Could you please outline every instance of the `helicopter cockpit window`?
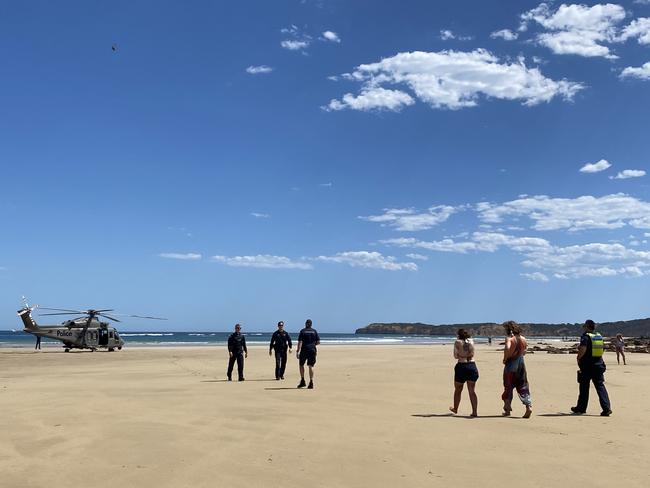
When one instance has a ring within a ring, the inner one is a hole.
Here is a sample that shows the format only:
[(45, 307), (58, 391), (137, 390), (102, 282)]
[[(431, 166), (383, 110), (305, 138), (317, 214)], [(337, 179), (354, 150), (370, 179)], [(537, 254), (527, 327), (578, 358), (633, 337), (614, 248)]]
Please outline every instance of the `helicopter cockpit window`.
[(109, 338), (112, 339), (113, 339), (114, 335), (112, 330), (110, 331), (109, 332)]

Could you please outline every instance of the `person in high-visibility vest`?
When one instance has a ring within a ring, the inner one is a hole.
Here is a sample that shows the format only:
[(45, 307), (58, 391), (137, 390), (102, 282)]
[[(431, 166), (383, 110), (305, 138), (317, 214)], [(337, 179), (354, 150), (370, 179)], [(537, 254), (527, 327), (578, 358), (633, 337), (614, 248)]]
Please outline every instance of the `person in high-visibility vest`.
[(604, 345), (603, 337), (599, 333), (595, 331), (596, 325), (593, 320), (587, 320), (583, 326), (584, 332), (581, 337), (577, 358), (579, 369), (578, 375), (579, 393), (577, 404), (575, 407), (571, 407), (571, 411), (575, 414), (582, 414), (586, 413), (589, 397), (590, 382), (593, 382), (595, 388), (598, 395), (601, 408), (601, 416), (608, 416), (612, 414), (611, 406), (607, 390), (604, 383), (604, 374), (606, 370), (606, 366), (603, 359)]

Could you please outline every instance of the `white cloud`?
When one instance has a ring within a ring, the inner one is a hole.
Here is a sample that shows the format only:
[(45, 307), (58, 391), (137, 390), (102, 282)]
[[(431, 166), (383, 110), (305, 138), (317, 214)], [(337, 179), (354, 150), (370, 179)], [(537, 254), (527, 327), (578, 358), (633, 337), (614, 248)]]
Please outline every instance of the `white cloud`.
[(265, 219), (270, 218), (270, 215), (265, 213), (253, 212), (251, 212), (250, 215), (256, 218), (261, 218)]
[(588, 163), (581, 167), (579, 171), (585, 173), (595, 173), (603, 171), (612, 166), (606, 159), (602, 159), (595, 163)]
[(384, 109), (397, 110), (414, 103), (413, 98), (403, 91), (385, 89), (382, 85), (405, 85), (411, 89), (417, 98), (435, 108), (458, 109), (475, 106), (481, 97), (509, 100), (520, 100), (524, 105), (531, 106), (559, 97), (569, 100), (580, 90), (584, 88), (581, 84), (564, 80), (555, 81), (542, 75), (538, 68), (528, 68), (521, 60), (514, 63), (502, 62), (487, 50), (479, 49), (471, 52), (445, 51), (437, 52), (404, 52), (377, 62), (358, 66), (352, 74), (341, 75), (345, 79), (362, 82), (361, 93), (357, 96), (348, 93), (340, 100), (333, 99), (326, 109), (337, 110), (347, 108), (358, 110)]
[(625, 41), (631, 38), (637, 38), (639, 44), (650, 44), (650, 18), (639, 18), (634, 20), (627, 26), (623, 30), (620, 37), (620, 41)]
[(312, 264), (302, 261), (294, 261), (287, 257), (282, 256), (266, 255), (236, 256), (231, 257), (216, 255), (211, 258), (213, 261), (225, 264), (232, 267), (247, 267), (273, 269), (292, 269), (309, 270), (313, 268)]
[(507, 41), (512, 41), (517, 39), (519, 35), (519, 34), (508, 29), (503, 29), (491, 33), (490, 36), (492, 39), (500, 38)]
[(650, 62), (648, 62), (639, 67), (627, 67), (621, 72), (620, 77), (625, 78), (629, 77), (632, 78), (637, 78), (643, 80), (650, 80)]
[(414, 253), (409, 253), (405, 256), (411, 259), (419, 260), (423, 261), (427, 261), (429, 258), (425, 255)]
[(267, 74), (272, 72), (273, 68), (265, 65), (253, 66), (252, 65), (246, 68), (246, 72), (250, 74)]
[(326, 107), (322, 107), (327, 111), (337, 111), (347, 108), (364, 111), (373, 110), (383, 110), (398, 111), (405, 106), (413, 105), (415, 102), (413, 98), (406, 93), (398, 90), (389, 90), (379, 87), (363, 89), (358, 96), (348, 93), (344, 95), (341, 101), (332, 99)]
[(637, 170), (627, 169), (620, 172), (614, 177), (610, 177), (610, 178), (615, 179), (626, 179), (633, 178), (642, 177), (646, 175), (646, 171), (642, 170)]
[(498, 224), (508, 217), (529, 217), (534, 223), (533, 228), (540, 231), (544, 231), (565, 229), (572, 231), (591, 229), (617, 229), (627, 225), (637, 228), (650, 228), (650, 203), (635, 198), (625, 194), (620, 193), (608, 195), (602, 197), (584, 196), (572, 199), (560, 198), (552, 198), (545, 195), (523, 198), (495, 205), (483, 202), (476, 206), (480, 218), (484, 223)]
[(525, 267), (539, 270), (523, 274), (530, 279), (543, 280), (542, 275), (548, 279), (547, 273), (558, 279), (564, 279), (588, 277), (619, 276), (637, 277), (650, 274), (650, 252), (633, 250), (617, 243), (593, 243), (569, 246), (555, 246), (546, 240), (535, 237), (517, 237), (495, 232), (475, 232), (467, 241), (454, 241), (450, 239), (439, 241), (420, 241), (412, 238), (392, 239), (379, 242), (386, 245), (409, 248), (426, 249), (439, 252), (452, 252), (464, 254), (470, 252), (488, 252), (493, 253), (505, 248), (522, 255), (524, 259), (521, 264)]
[(333, 183), (332, 182), (328, 182), (326, 183), (320, 183), (319, 186), (322, 187), (327, 188), (331, 188), (333, 187)]
[(605, 44), (617, 41), (617, 27), (626, 15), (625, 9), (619, 5), (613, 4), (600, 4), (589, 7), (585, 5), (574, 4), (570, 5), (563, 4), (554, 11), (549, 4), (541, 3), (539, 6), (521, 15), (522, 24), (519, 31), (525, 31), (530, 22), (534, 22), (544, 27), (547, 32), (536, 35), (536, 42), (550, 49), (557, 54), (572, 54), (587, 57), (603, 57), (611, 59), (617, 58)]
[(302, 50), (308, 47), (310, 42), (298, 40), (284, 40), (282, 41), (281, 42), (281, 47), (285, 48), (285, 49), (294, 51), (298, 50)]
[(203, 257), (201, 254), (193, 253), (161, 253), (157, 255), (162, 258), (180, 260), (199, 260)]
[(417, 231), (429, 229), (446, 221), (453, 214), (457, 212), (460, 208), (449, 206), (431, 206), (426, 213), (418, 213), (413, 209), (384, 209), (384, 213), (380, 215), (368, 216), (359, 216), (358, 218), (366, 221), (379, 223), (383, 226), (389, 226), (401, 231)]
[(320, 256), (314, 259), (321, 261), (345, 264), (354, 267), (358, 267), (380, 269), (394, 271), (402, 270), (417, 271), (418, 267), (415, 263), (409, 262), (397, 262), (396, 258), (392, 256), (385, 256), (378, 252), (359, 251), (340, 252), (333, 256)]
[(448, 30), (440, 30), (440, 38), (443, 40), (447, 40), (454, 39), (455, 37), (452, 31)]
[(522, 273), (521, 275), (533, 281), (548, 282), (549, 278), (544, 274), (540, 272), (535, 272), (531, 273)]
[(322, 34), (322, 39), (323, 39), (330, 42), (339, 43), (341, 42), (341, 40), (337, 33), (327, 30), (329, 31), (324, 31)]
[(290, 27), (281, 29), (281, 33), (289, 37), (289, 39), (285, 39), (280, 43), (282, 48), (293, 51), (304, 51), (311, 43), (312, 38), (309, 35), (302, 33), (300, 29), (295, 25), (291, 25)]
[(473, 39), (473, 37), (471, 36), (466, 36), (458, 35), (454, 34), (451, 30), (446, 29), (442, 29), (441, 31), (440, 29), (440, 39), (444, 41), (449, 40), (453, 40), (468, 41)]

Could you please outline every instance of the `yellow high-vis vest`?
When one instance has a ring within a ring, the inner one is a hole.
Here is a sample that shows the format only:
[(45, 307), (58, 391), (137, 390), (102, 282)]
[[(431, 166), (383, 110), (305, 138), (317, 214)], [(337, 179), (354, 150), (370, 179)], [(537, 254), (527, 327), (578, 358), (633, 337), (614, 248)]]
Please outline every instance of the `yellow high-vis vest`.
[(597, 333), (587, 333), (591, 340), (592, 345), (592, 349), (591, 358), (599, 358), (603, 356), (604, 348), (604, 342), (603, 338), (600, 334), (596, 332)]

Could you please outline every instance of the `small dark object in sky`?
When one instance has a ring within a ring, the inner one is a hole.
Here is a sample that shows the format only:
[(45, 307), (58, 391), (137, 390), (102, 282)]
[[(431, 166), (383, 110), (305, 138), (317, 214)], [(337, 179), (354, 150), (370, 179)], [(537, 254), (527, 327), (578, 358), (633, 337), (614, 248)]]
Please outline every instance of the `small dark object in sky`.
[(117, 45), (113, 44), (111, 47), (112, 51), (115, 52), (117, 51)]

